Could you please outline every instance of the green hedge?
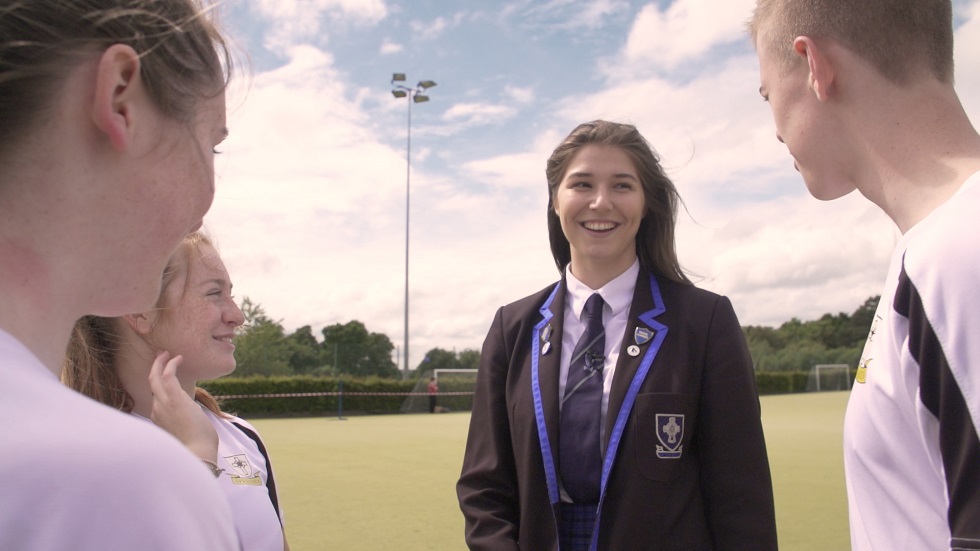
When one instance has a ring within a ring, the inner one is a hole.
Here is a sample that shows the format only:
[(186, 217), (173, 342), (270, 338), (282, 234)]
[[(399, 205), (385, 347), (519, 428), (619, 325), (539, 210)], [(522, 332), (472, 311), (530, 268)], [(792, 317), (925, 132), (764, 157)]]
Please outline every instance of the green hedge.
[(756, 372), (756, 379), (757, 390), (760, 395), (794, 393), (805, 392), (809, 373), (800, 371), (779, 371), (777, 372)]
[[(339, 413), (337, 396), (230, 398), (222, 397), (277, 394), (334, 393), (343, 385), (342, 409), (343, 415), (399, 413), (408, 393), (413, 391), (417, 381), (379, 378), (344, 378), (339, 381), (334, 377), (292, 376), (278, 377), (224, 378), (200, 384), (221, 400), (223, 409), (246, 417), (265, 416), (335, 416)], [(809, 373), (800, 371), (758, 372), (755, 377), (759, 395), (805, 392)], [(472, 396), (439, 396), (439, 404), (453, 411), (466, 411), (472, 408)], [(471, 385), (448, 381), (440, 382), (440, 392), (472, 391)], [(391, 393), (391, 395), (371, 396), (360, 396), (356, 393)]]

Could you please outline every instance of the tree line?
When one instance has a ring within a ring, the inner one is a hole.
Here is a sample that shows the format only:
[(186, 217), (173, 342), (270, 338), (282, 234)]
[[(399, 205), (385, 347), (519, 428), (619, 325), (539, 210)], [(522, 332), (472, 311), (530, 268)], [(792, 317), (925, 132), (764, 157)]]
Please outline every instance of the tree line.
[[(401, 378), (402, 374), (393, 359), (394, 345), (386, 335), (369, 331), (361, 321), (353, 320), (345, 324), (336, 324), (321, 328), (319, 340), (308, 324), (287, 335), (280, 321), (270, 318), (262, 306), (245, 297), (241, 306), (246, 323), (234, 339), (237, 368), (234, 374), (239, 377), (304, 375), (323, 376), (347, 375), (357, 377)], [(426, 371), (438, 368), (477, 368), (480, 352), (472, 349), (457, 352), (434, 348), (428, 352), (422, 362), (409, 372), (409, 376), (419, 376)]]
[[(280, 321), (270, 318), (261, 305), (245, 297), (241, 306), (246, 322), (234, 340), (238, 365), (235, 375), (240, 377), (301, 375), (400, 378), (402, 374), (393, 359), (394, 345), (386, 335), (369, 331), (362, 322), (354, 320), (321, 328), (319, 340), (308, 324), (287, 335)], [(807, 371), (817, 364), (845, 364), (856, 367), (880, 297), (869, 298), (852, 313), (824, 314), (820, 319), (804, 322), (794, 317), (777, 328), (762, 326), (747, 326), (743, 329), (757, 371)], [(480, 352), (474, 349), (459, 351), (434, 348), (427, 352), (422, 362), (407, 373), (414, 378), (436, 369), (474, 369), (478, 367)]]
[(852, 313), (825, 314), (817, 320), (803, 322), (795, 318), (782, 324), (779, 328), (760, 326), (742, 327), (757, 371), (808, 371), (816, 364), (846, 364), (855, 369), (860, 358), (880, 297), (874, 296), (868, 299)]

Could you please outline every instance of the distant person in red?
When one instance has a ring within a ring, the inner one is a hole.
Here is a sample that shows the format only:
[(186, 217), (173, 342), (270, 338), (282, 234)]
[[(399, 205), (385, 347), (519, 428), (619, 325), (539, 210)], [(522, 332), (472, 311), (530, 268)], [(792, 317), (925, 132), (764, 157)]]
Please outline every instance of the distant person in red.
[(430, 413), (434, 413), (436, 406), (437, 394), (439, 389), (437, 380), (435, 377), (431, 377), (429, 382), (427, 386), (427, 390), (429, 397), (429, 409)]

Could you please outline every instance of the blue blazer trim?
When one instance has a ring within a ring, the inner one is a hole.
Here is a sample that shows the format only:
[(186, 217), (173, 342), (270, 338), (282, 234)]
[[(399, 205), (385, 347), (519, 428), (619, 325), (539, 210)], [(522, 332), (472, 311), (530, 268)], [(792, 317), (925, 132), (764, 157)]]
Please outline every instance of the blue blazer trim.
[[(627, 421), (639, 390), (667, 334), (668, 327), (654, 319), (666, 311), (659, 287), (654, 276), (649, 275), (649, 285), (654, 307), (636, 317), (655, 333), (632, 380), (611, 432), (605, 455), (601, 478), (600, 497), (590, 548), (593, 551), (597, 550), (597, 545), (602, 507), (605, 497), (607, 484)], [(532, 392), (538, 434), (549, 497), (552, 505), (556, 511), (560, 499), (557, 473), (546, 426), (539, 378), (540, 338), (541, 332), (554, 317), (550, 308), (558, 291), (562, 286), (558, 283), (539, 310), (543, 319), (536, 324), (532, 333), (531, 363), (532, 375)]]
[(536, 325), (532, 334), (532, 390), (535, 415), (550, 500), (553, 507), (559, 502), (559, 494), (556, 469), (545, 422), (539, 379), (540, 335), (544, 327), (549, 323), (552, 318), (550, 307), (561, 285), (556, 286), (539, 311), (542, 315), (542, 320)]
[(641, 386), (668, 332), (667, 327), (654, 319), (666, 311), (659, 288), (655, 279), (651, 274), (649, 279), (654, 308), (639, 315), (638, 319), (655, 332), (655, 336), (651, 339), (650, 344), (638, 369), (634, 376), (621, 408), (617, 415), (616, 421), (609, 439), (603, 465), (600, 490), (600, 498), (590, 546), (590, 550), (595, 551), (597, 547), (600, 519), (606, 491), (607, 483), (625, 427), (627, 421)]

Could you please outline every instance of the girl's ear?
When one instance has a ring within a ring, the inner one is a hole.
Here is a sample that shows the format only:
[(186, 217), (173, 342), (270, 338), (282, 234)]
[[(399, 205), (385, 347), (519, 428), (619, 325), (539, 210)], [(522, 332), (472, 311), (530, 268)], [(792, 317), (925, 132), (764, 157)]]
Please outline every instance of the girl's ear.
[(96, 76), (91, 115), (96, 127), (101, 131), (116, 150), (123, 151), (130, 147), (135, 136), (136, 114), (144, 100), (143, 96), (146, 92), (140, 77), (141, 64), (139, 55), (132, 47), (121, 44), (115, 44), (106, 49), (99, 59)]
[(148, 311), (137, 314), (130, 314), (123, 316), (123, 318), (131, 329), (137, 334), (144, 337), (151, 333), (157, 319), (157, 315), (155, 311)]

